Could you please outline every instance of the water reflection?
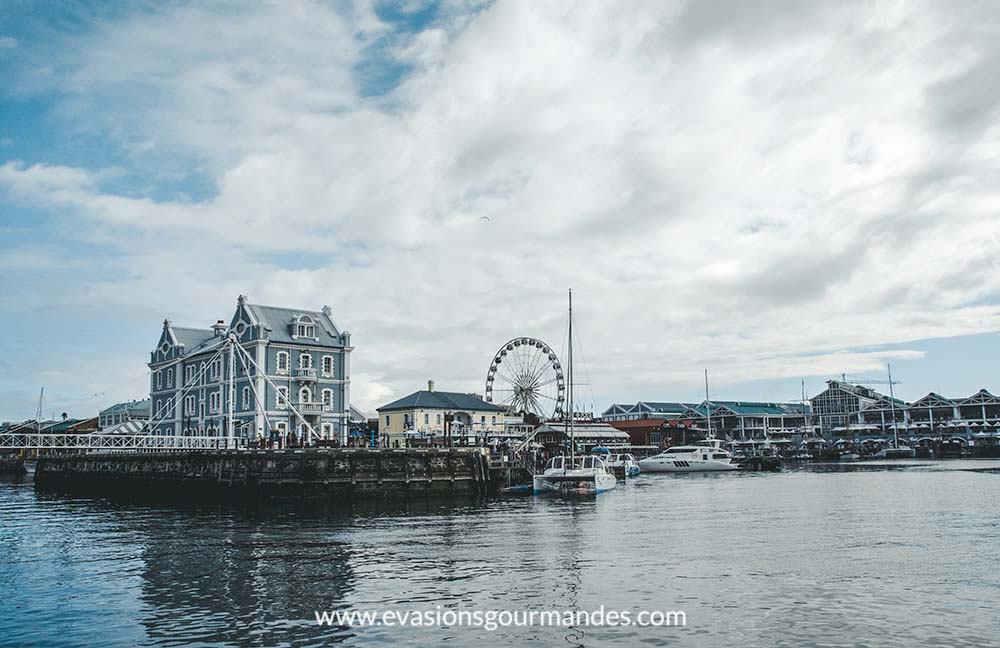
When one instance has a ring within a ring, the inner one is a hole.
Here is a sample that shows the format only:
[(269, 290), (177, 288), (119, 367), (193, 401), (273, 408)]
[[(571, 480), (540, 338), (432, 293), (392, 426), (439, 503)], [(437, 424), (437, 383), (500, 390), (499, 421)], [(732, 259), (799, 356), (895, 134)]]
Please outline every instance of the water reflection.
[[(0, 617), (0, 645), (242, 646), (377, 645), (533, 646), (688, 645), (989, 645), (1000, 626), (993, 602), (1000, 587), (1000, 517), (995, 506), (1000, 474), (968, 471), (998, 464), (936, 463), (897, 468), (816, 466), (772, 474), (641, 478), (594, 501), (525, 498), (486, 502), (423, 502), (354, 506), (279, 503), (252, 507), (152, 506), (36, 493), (30, 486), (0, 483), (0, 595), (13, 613)], [(353, 609), (437, 610), (686, 610), (689, 628), (558, 627), (554, 628), (320, 628), (314, 622), (314, 610)]]

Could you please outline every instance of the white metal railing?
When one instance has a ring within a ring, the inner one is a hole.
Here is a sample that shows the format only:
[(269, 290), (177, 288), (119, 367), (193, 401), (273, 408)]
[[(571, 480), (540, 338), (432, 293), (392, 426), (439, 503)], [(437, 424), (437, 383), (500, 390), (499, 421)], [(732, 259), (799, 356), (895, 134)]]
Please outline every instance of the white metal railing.
[[(139, 435), (107, 434), (55, 434), (27, 432), (0, 432), (0, 449), (35, 450), (63, 449), (68, 450), (105, 450), (128, 449), (165, 450), (222, 449), (227, 447), (227, 439), (223, 437)], [(230, 439), (228, 447), (235, 447)]]

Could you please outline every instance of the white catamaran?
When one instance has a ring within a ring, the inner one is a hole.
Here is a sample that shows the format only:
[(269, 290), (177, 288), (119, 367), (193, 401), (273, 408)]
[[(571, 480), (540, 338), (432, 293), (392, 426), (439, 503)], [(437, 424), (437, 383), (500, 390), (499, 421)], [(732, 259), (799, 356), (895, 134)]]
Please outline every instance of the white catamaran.
[(603, 460), (597, 456), (585, 456), (578, 462), (575, 453), (575, 441), (574, 422), (575, 414), (574, 393), (572, 315), (572, 291), (569, 290), (569, 320), (567, 373), (568, 391), (568, 413), (567, 424), (570, 448), (569, 456), (554, 457), (548, 461), (543, 472), (533, 477), (533, 490), (534, 494), (553, 493), (565, 495), (594, 495), (614, 489), (617, 485), (617, 479), (608, 469)]

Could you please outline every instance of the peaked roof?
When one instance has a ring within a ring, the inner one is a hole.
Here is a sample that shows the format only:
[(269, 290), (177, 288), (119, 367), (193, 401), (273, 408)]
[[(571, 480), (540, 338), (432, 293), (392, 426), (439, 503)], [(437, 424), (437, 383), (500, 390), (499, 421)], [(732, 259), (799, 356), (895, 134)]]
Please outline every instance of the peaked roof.
[(170, 328), (178, 344), (183, 345), (189, 351), (214, 337), (214, 331), (211, 329), (203, 329), (184, 327), (178, 327), (171, 325)]
[(421, 408), (428, 409), (491, 411), (501, 412), (505, 409), (471, 394), (451, 392), (431, 391), (424, 390), (415, 392), (398, 400), (378, 408), (378, 412)]
[(925, 396), (911, 404), (912, 407), (920, 407), (935, 406), (937, 405), (950, 407), (955, 405), (956, 401), (943, 396), (935, 392), (930, 392)]
[(606, 415), (616, 413), (625, 413), (633, 406), (628, 404), (624, 404), (614, 403), (609, 407), (601, 414)]
[(1000, 400), (986, 389), (984, 388), (971, 396), (960, 401), (960, 405), (979, 404), (995, 404), (1000, 403)]
[[(739, 401), (727, 401), (711, 400), (712, 415), (730, 413), (737, 416), (792, 416), (804, 414), (805, 405), (798, 403), (786, 403)], [(706, 403), (704, 402), (692, 406), (687, 409), (696, 412), (701, 416), (705, 416)]]
[(645, 406), (649, 411), (658, 412), (680, 413), (687, 409), (688, 404), (676, 402), (662, 402), (640, 401), (633, 408), (633, 410), (640, 409), (640, 406)]
[(100, 416), (113, 415), (120, 413), (128, 412), (130, 416), (150, 416), (151, 406), (151, 400), (148, 398), (143, 400), (118, 403), (100, 411)]
[(270, 306), (245, 302), (244, 306), (257, 323), (265, 327), (268, 339), (275, 342), (302, 343), (292, 337), (291, 323), (301, 316), (308, 316), (317, 327), (316, 336), (319, 340), (318, 344), (322, 346), (342, 346), (340, 338), (340, 331), (332, 319), (328, 311), (317, 311)]
[(910, 405), (900, 399), (882, 395), (879, 399), (866, 405), (862, 409), (863, 411), (870, 410), (879, 411), (885, 409), (885, 410), (896, 409), (908, 409)]

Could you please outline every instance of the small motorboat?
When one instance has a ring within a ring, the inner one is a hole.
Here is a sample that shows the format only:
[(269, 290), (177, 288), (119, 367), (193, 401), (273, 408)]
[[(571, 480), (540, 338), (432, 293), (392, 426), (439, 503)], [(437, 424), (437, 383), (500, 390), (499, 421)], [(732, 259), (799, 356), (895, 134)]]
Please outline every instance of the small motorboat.
[(609, 469), (623, 469), (626, 477), (635, 477), (639, 475), (641, 471), (639, 464), (631, 453), (609, 453), (605, 462)]

